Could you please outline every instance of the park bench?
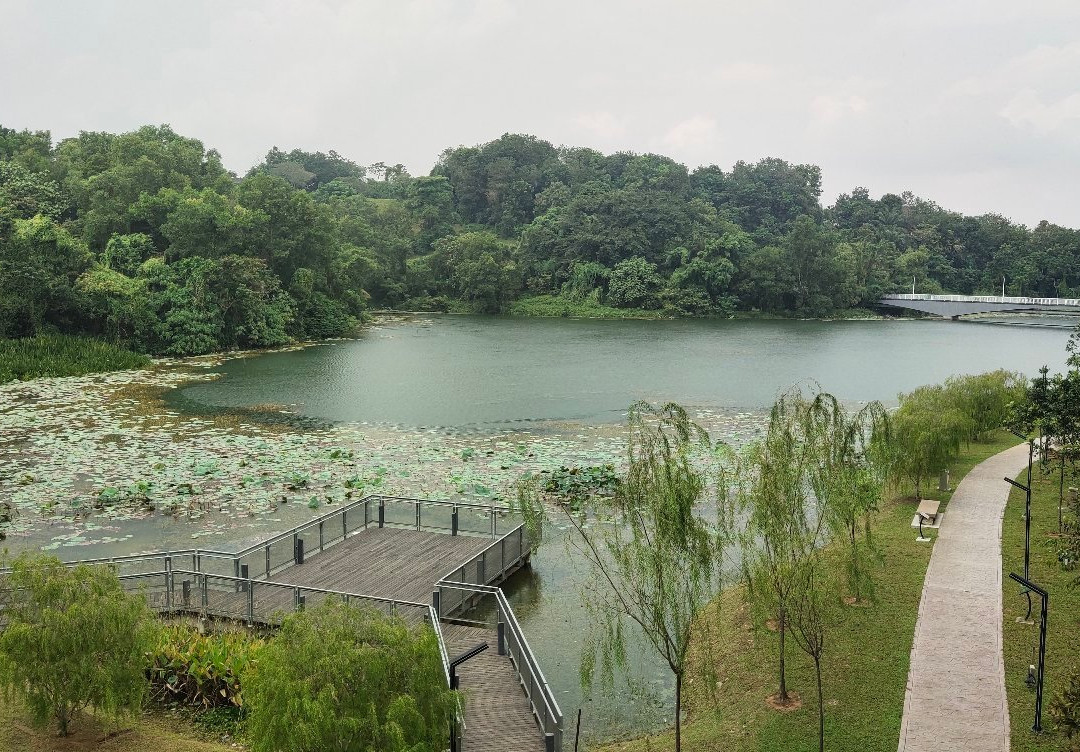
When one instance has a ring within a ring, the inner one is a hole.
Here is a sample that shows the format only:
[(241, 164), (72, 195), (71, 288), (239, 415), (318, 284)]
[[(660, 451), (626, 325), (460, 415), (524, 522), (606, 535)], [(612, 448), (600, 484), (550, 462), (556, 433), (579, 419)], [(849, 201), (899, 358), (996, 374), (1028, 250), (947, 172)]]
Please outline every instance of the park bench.
[(933, 525), (938, 522), (939, 512), (941, 502), (937, 500), (923, 499), (920, 503), (917, 512), (919, 531), (919, 540), (929, 540), (924, 536), (923, 527), (924, 522)]

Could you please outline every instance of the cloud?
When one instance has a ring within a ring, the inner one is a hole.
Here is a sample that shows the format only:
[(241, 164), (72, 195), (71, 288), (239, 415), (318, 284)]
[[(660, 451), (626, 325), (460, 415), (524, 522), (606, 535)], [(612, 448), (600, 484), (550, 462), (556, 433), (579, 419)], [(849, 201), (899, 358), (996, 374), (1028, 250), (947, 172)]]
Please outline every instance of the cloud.
[(668, 148), (676, 152), (682, 153), (691, 150), (697, 151), (714, 146), (719, 138), (719, 132), (716, 121), (712, 118), (698, 115), (680, 122), (669, 129), (660, 140)]
[(867, 99), (857, 94), (821, 94), (814, 97), (809, 104), (815, 123), (822, 125), (830, 125), (864, 113), (868, 108), (869, 104)]
[(593, 138), (609, 143), (623, 138), (628, 130), (623, 121), (610, 112), (604, 111), (584, 113), (573, 119), (577, 127)]
[(1026, 127), (1041, 135), (1049, 134), (1075, 126), (1076, 121), (1080, 121), (1080, 92), (1074, 93), (1058, 100), (1048, 103), (1035, 91), (1028, 89), (1017, 94), (998, 113), (1016, 127)]

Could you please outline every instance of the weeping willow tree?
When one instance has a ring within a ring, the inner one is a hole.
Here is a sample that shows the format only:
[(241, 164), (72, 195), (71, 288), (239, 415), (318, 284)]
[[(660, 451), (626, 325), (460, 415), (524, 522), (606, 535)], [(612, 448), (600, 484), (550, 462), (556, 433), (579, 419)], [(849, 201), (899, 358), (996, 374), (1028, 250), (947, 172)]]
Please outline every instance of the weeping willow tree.
[(823, 546), (831, 540), (845, 540), (844, 558), (849, 584), (857, 601), (872, 590), (871, 564), (875, 554), (869, 517), (877, 506), (887, 472), (888, 418), (880, 404), (874, 403), (851, 415), (833, 396), (819, 391), (808, 398), (801, 389), (791, 389), (775, 402), (763, 440), (746, 448), (728, 480), (722, 486), (746, 520), (740, 539), (747, 596), (758, 615), (776, 622), (779, 644), (777, 705), (791, 704), (786, 675), (787, 638), (793, 604), (806, 605), (805, 587), (816, 580), (805, 573)]
[(627, 639), (636, 630), (666, 663), (675, 681), (675, 749), (681, 750), (682, 692), (688, 664), (688, 651), (700, 612), (720, 590), (722, 558), (729, 519), (720, 505), (714, 521), (700, 514), (703, 503), (711, 498), (715, 450), (706, 432), (690, 420), (683, 408), (672, 403), (659, 408), (638, 402), (629, 409), (629, 464), (624, 478), (613, 497), (591, 497), (579, 511), (564, 509), (572, 530), (570, 541), (588, 563), (590, 571), (584, 600), (594, 626), (582, 654), (581, 671), (583, 685), (587, 690), (597, 674), (609, 688), (613, 682), (616, 669), (627, 668)]
[(878, 401), (870, 403), (855, 413), (849, 413), (833, 395), (819, 392), (806, 407), (804, 435), (809, 443), (809, 480), (817, 509), (827, 522), (832, 540), (846, 540), (844, 560), (849, 589), (856, 603), (873, 596), (872, 564), (881, 557), (872, 538), (871, 516), (878, 508), (889, 473), (890, 420), (885, 409)]

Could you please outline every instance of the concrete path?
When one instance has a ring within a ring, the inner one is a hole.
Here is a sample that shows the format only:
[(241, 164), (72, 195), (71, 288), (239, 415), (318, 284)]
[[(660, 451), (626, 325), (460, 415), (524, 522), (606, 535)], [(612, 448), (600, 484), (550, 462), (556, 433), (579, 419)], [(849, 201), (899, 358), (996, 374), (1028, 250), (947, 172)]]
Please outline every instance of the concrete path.
[(1027, 466), (1028, 446), (1024, 444), (997, 454), (978, 465), (960, 482), (948, 505), (934, 544), (915, 543), (913, 530), (911, 546), (934, 545), (922, 593), (911, 658), (898, 752), (1009, 752), (1009, 718), (1005, 691), (1002, 646), (1002, 593), (1001, 522), (1010, 487), (1002, 478), (1015, 476)]

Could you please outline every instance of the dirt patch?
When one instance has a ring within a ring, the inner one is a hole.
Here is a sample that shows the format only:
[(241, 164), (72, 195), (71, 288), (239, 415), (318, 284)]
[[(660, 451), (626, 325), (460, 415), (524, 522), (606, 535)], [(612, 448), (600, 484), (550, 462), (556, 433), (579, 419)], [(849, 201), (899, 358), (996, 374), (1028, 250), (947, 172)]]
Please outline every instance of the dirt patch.
[(786, 703), (780, 699), (779, 692), (765, 698), (765, 703), (774, 710), (781, 712), (791, 712), (802, 708), (802, 700), (799, 694), (793, 691), (789, 691)]
[(866, 608), (872, 605), (870, 601), (859, 599), (853, 596), (844, 596), (842, 599), (843, 603), (848, 606), (862, 608)]
[(775, 619), (769, 619), (764, 622), (764, 626), (770, 631), (775, 633), (779, 631), (779, 622)]

